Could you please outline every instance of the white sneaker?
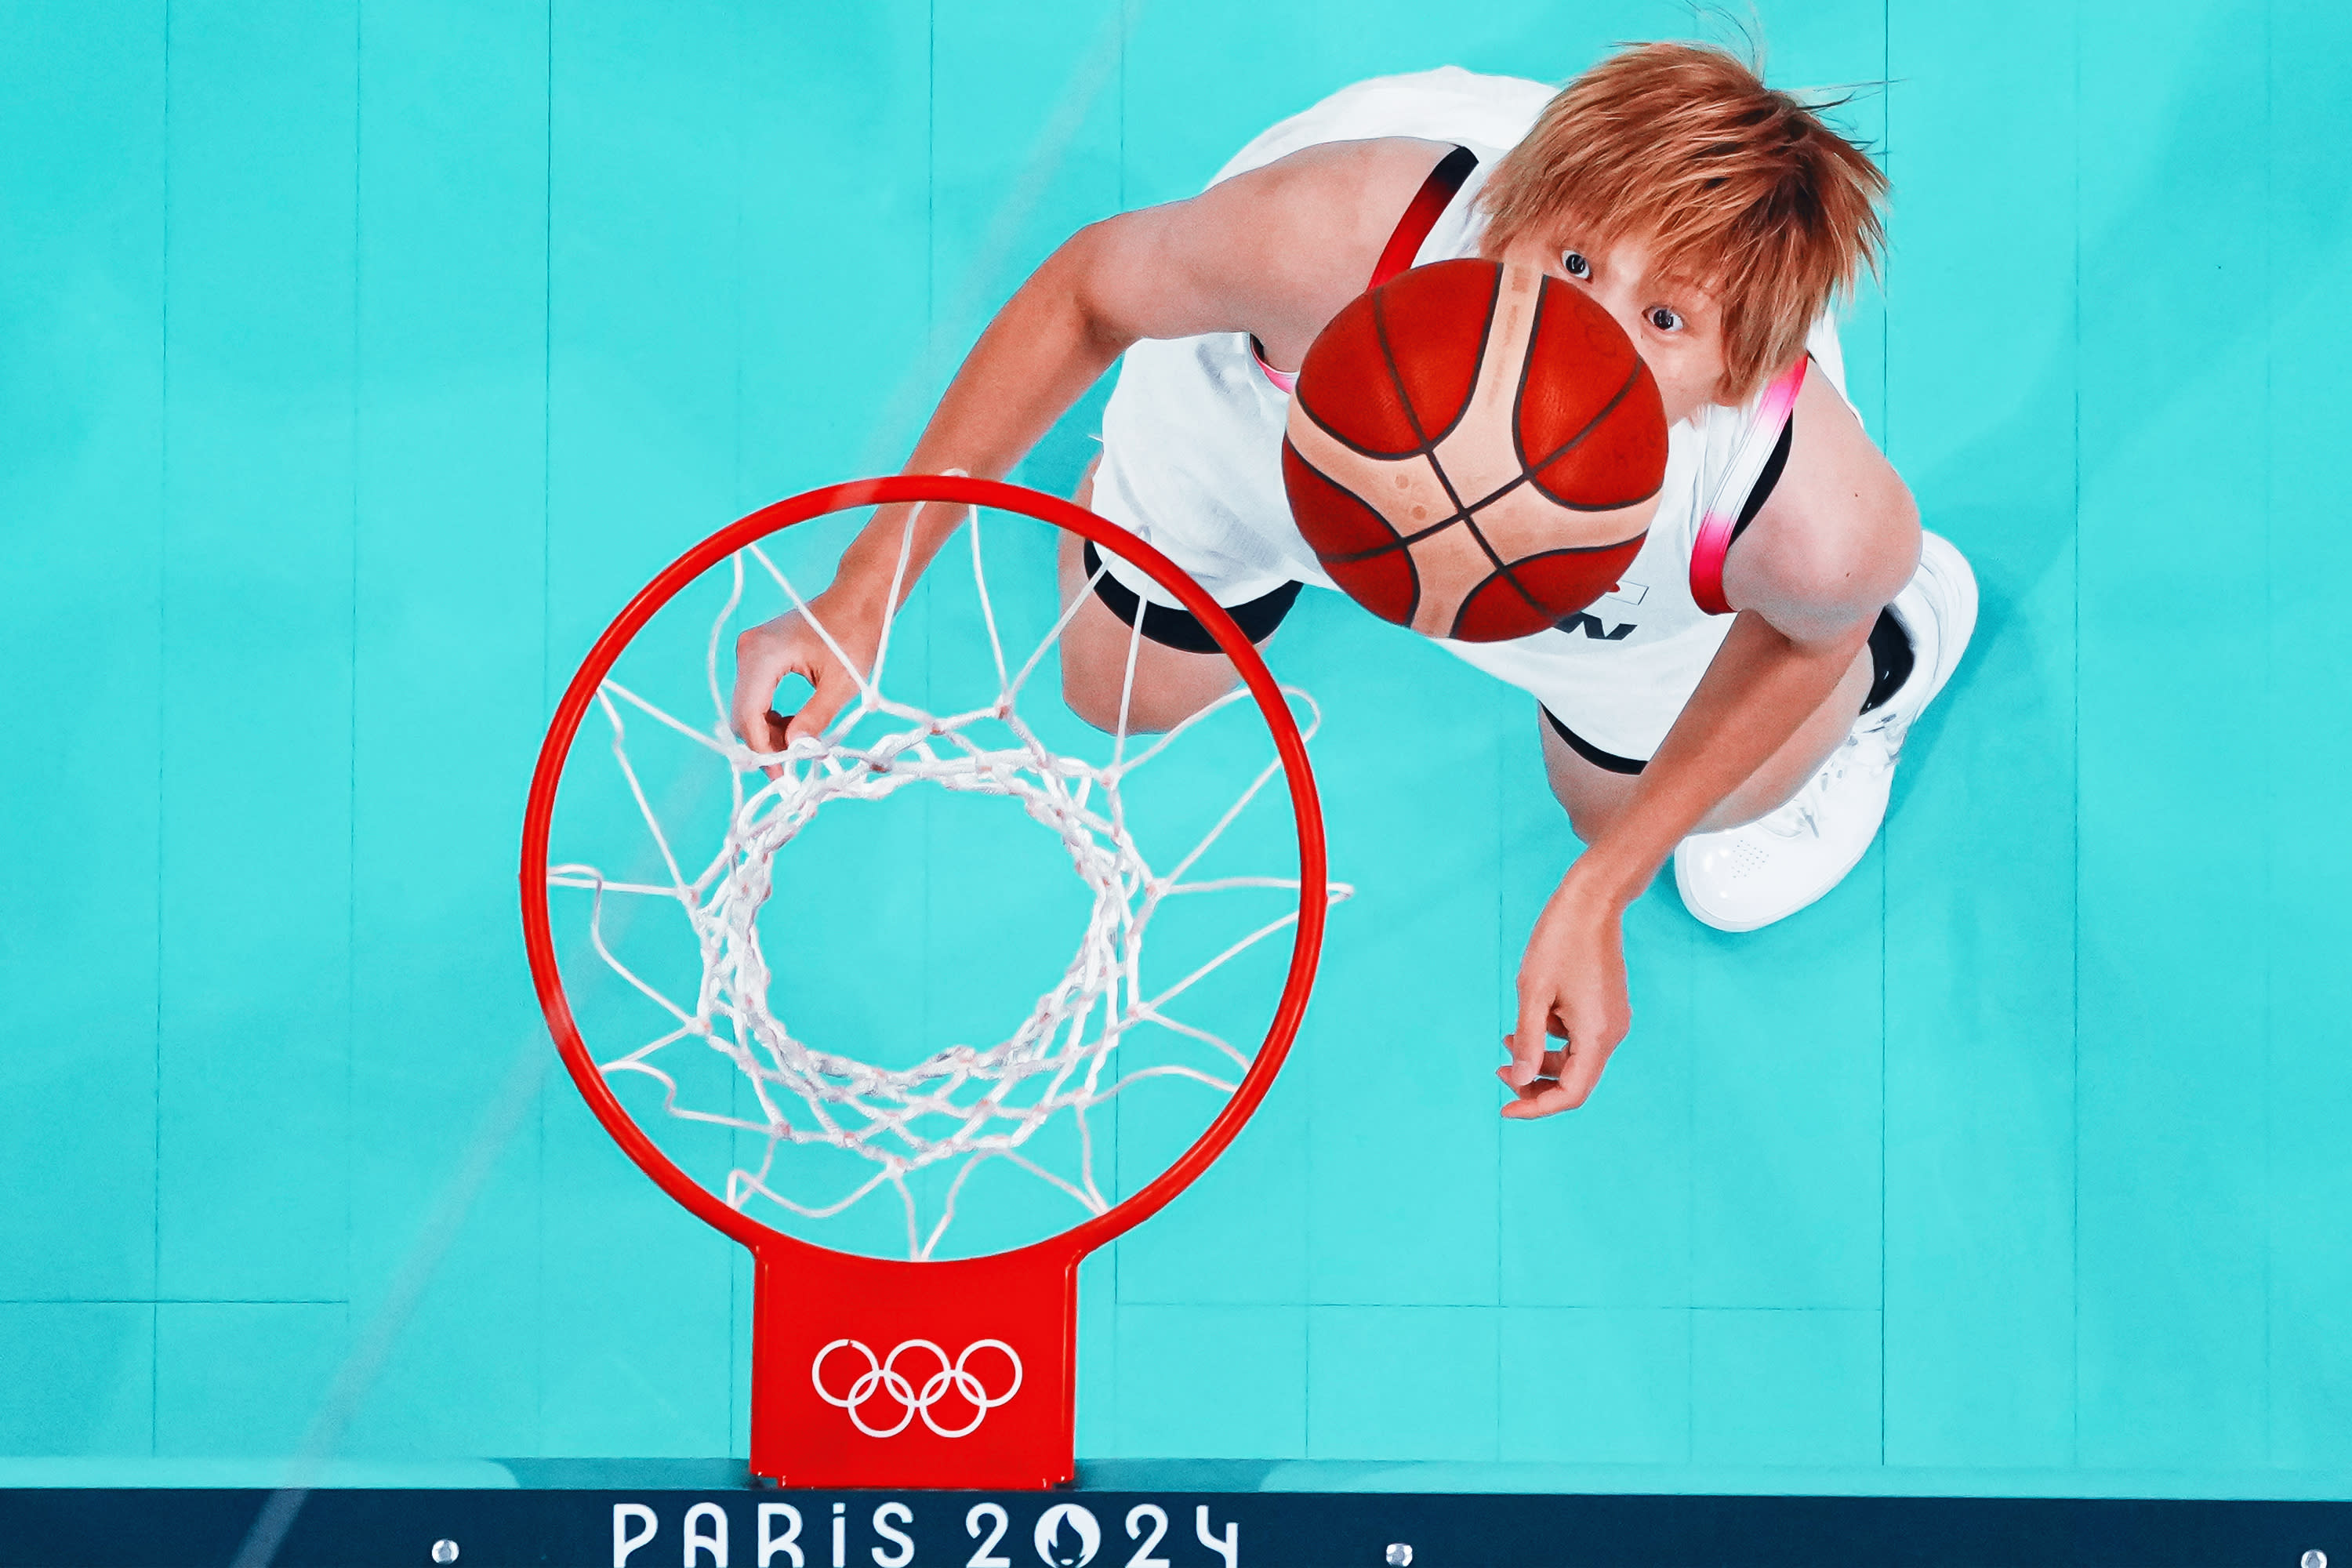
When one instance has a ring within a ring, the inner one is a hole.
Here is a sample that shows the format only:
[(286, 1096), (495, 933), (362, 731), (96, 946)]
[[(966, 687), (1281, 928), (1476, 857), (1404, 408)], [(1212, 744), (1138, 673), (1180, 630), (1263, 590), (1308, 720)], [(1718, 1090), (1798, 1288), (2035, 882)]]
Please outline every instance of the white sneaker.
[(1750, 931), (1778, 921), (1814, 902), (1838, 884), (1865, 853), (1884, 819), (1897, 757), (1909, 726), (1948, 682), (1972, 636), (1978, 610), (1978, 587), (1967, 562), (1947, 540), (1925, 532), (1919, 568), (1889, 608), (1913, 644), (1914, 669), (1884, 706), (1859, 718), (1847, 738), (1789, 802), (1757, 821), (1730, 830), (1690, 836), (1675, 848), (1675, 882), (1687, 910), (1704, 923), (1730, 931)]

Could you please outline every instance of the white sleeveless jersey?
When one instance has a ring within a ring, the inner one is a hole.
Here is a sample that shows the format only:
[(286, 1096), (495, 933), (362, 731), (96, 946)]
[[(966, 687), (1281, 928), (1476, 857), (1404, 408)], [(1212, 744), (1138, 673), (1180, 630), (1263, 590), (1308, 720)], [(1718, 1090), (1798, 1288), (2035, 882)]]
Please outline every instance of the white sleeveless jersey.
[[(1292, 581), (1334, 586), (1292, 521), (1279, 465), (1289, 401), (1257, 365), (1246, 333), (1139, 342), (1128, 351), (1103, 418), (1104, 452), (1094, 487), (1094, 510), (1150, 542), (1194, 576), (1218, 602), (1237, 605)], [(1567, 626), (1495, 644), (1432, 639), (1465, 660), (1534, 694), (1586, 742), (1632, 760), (1651, 757), (1698, 682), (1732, 622), (1699, 609), (1689, 577), (1694, 542), (1707, 510), (1738, 509), (1758, 464), (1760, 394), (1740, 408), (1709, 405), (1670, 427), (1668, 464), (1648, 538), (1619, 585)], [(1501, 154), (1525, 134), (1555, 89), (1537, 82), (1448, 68), (1354, 84), (1259, 135), (1216, 174), (1220, 181), (1317, 143), (1403, 136), (1466, 145), (1479, 161), (1420, 247), (1415, 265), (1476, 254), (1484, 223), (1476, 201)], [(1822, 317), (1807, 339), (1814, 365), (1844, 395), (1842, 357), (1832, 321)], [(1171, 602), (1146, 576), (1113, 566), (1121, 582), (1155, 603)], [(1722, 493), (1745, 474), (1738, 497)]]

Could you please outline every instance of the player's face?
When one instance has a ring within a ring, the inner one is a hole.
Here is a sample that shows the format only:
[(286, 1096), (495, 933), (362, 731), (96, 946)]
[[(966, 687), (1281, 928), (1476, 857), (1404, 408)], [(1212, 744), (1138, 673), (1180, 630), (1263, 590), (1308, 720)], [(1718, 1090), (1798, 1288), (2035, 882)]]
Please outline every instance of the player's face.
[(1604, 246), (1570, 232), (1516, 243), (1499, 259), (1544, 270), (1586, 289), (1617, 321), (1651, 370), (1658, 384), (1668, 423), (1679, 421), (1713, 399), (1725, 374), (1720, 311), (1716, 299), (1706, 289), (1683, 281), (1654, 276), (1648, 246), (1629, 237)]

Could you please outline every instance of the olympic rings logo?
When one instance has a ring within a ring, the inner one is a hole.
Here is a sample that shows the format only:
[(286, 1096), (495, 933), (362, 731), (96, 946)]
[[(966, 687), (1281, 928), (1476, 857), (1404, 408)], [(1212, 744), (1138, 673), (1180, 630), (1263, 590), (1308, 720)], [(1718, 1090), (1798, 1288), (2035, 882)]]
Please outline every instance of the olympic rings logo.
[[(870, 1437), (887, 1438), (904, 1431), (919, 1415), (932, 1433), (950, 1439), (966, 1436), (979, 1428), (988, 1411), (1010, 1402), (1022, 1386), (1023, 1365), (1016, 1352), (1003, 1342), (987, 1338), (971, 1342), (951, 1363), (940, 1347), (926, 1339), (904, 1341), (881, 1360), (859, 1340), (845, 1338), (830, 1342), (818, 1352), (812, 1365), (812, 1384), (825, 1403), (845, 1409), (858, 1430)], [(965, 1365), (974, 1352), (991, 1348), (1001, 1352), (1011, 1363), (1013, 1382), (1001, 1395), (990, 1395), (982, 1381)], [(836, 1394), (827, 1388), (824, 1376), (824, 1363), (833, 1353), (847, 1348), (866, 1359), (868, 1368), (854, 1379), (846, 1394)], [(960, 1427), (944, 1427), (932, 1418), (931, 1408), (952, 1390), (974, 1407), (970, 1421)], [(879, 1393), (902, 1405), (896, 1422), (885, 1427), (868, 1423), (862, 1410)], [(938, 1363), (938, 1370), (926, 1376), (919, 1388), (898, 1367), (901, 1358), (917, 1352), (926, 1352)]]

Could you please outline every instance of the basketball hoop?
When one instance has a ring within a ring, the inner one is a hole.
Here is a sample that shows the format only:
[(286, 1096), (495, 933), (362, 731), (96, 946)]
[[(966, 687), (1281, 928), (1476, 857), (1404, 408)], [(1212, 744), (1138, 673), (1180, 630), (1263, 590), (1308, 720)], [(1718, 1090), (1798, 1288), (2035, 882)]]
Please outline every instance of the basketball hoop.
[[(953, 476), (901, 476), (827, 487), (761, 509), (688, 551), (640, 592), (599, 638), (557, 707), (531, 783), (520, 865), (529, 961), (553, 1038), (581, 1093), (621, 1148), (674, 1200), (752, 1252), (755, 1270), (751, 1458), (753, 1474), (796, 1487), (1046, 1488), (1073, 1479), (1076, 1272), (1082, 1258), (1162, 1208), (1223, 1152), (1264, 1098), (1302, 1021), (1331, 898), (1300, 695), (1284, 690), (1223, 609), (1153, 548), (1076, 505), (1011, 484)], [(861, 1060), (840, 1042), (803, 1042), (770, 994), (772, 952), (756, 924), (779, 880), (775, 860), (832, 801), (875, 801), (922, 787), (1008, 798), (1056, 834), (1090, 900), (1077, 955), (994, 1045), (928, 1047), (913, 1064), (893, 1068)], [(806, 602), (762, 543), (783, 530), (838, 512), (898, 502), (972, 508), (964, 530), (992, 665), (992, 697), (936, 713), (890, 694), (890, 626), (853, 704), (824, 731), (779, 753), (753, 753), (728, 730), (719, 665), (724, 632), (763, 573), (813, 625)], [(1086, 591), (1031, 652), (1006, 647), (981, 553), (981, 507), (1053, 524), (1141, 569), (1204, 625), (1243, 677), (1242, 689), (1163, 735), (1139, 743), (1121, 722), (1106, 763), (1049, 746), (1018, 704)], [(1127, 803), (1135, 777), (1211, 714), (1255, 710), (1272, 737), (1272, 755), (1197, 841), (1168, 849), (1145, 840)], [(635, 879), (572, 858), (551, 863), (560, 787), (591, 715), (602, 716), (626, 794), (658, 852), (658, 867)], [(1203, 1085), (1224, 1102), (1171, 1163), (1117, 1200), (1097, 1168), (1088, 1114), (1144, 1082)], [(614, 671), (663, 609), (722, 567), (724, 598), (696, 651), (717, 722), (691, 725)], [(1036, 1176), (1076, 1221), (1043, 1238), (968, 1258), (940, 1256), (968, 1176), (992, 1164)], [(1248, 1054), (1169, 1010), (1211, 973), (1288, 928), (1289, 962), (1260, 1046)], [(1145, 983), (1143, 938), (1173, 900), (1255, 889), (1285, 903), (1167, 985)], [(730, 792), (723, 835), (707, 852), (665, 824), (660, 793), (632, 759), (630, 723), (636, 721), (725, 772)], [(1287, 790), (1295, 875), (1198, 875), (1201, 858), (1276, 779)], [(617, 1054), (591, 1049), (558, 955), (556, 899), (566, 900), (565, 942), (585, 941), (599, 973), (656, 1031)], [(698, 973), (668, 984), (627, 955), (608, 909), (625, 904), (686, 925)], [(904, 1210), (905, 1257), (872, 1257), (786, 1233), (873, 1201)], [(719, 1139), (723, 1160), (672, 1153), (648, 1133), (615, 1090), (622, 1082), (656, 1086), (679, 1134)], [(833, 1193), (800, 1192), (780, 1167), (803, 1153), (858, 1173)], [(1076, 1121), (1071, 1168), (1055, 1170), (1041, 1130), (1059, 1117)], [(729, 1065), (733, 1089), (697, 1102), (684, 1075)], [(945, 1193), (936, 1215), (922, 1207), (926, 1181)]]

